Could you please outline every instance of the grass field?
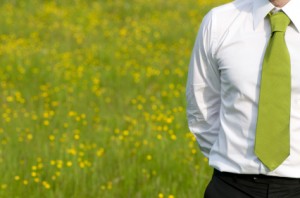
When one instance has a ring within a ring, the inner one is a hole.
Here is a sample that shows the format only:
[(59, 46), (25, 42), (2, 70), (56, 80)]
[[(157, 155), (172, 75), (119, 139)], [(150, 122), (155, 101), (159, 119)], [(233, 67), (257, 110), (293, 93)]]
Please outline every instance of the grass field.
[(201, 197), (211, 174), (207, 161), (201, 154), (193, 136), (188, 130), (185, 113), (185, 86), (189, 59), (198, 28), (204, 14), (212, 7), (225, 2), (227, 0), (173, 0), (169, 1), (157, 0), (76, 0), (72, 1), (64, 0), (57, 1), (45, 0), (0, 0), (0, 7), (0, 136), (0, 198), (49, 198), (129, 198), (133, 197), (150, 198), (186, 198)]

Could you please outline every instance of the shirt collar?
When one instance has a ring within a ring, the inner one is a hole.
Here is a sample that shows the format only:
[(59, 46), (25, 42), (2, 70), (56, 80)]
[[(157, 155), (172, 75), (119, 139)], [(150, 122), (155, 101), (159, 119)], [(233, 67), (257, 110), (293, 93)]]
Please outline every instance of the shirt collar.
[(265, 17), (274, 7), (274, 5), (267, 0), (253, 0), (253, 21), (254, 29), (256, 29), (259, 24)]
[[(253, 0), (253, 24), (255, 29), (259, 24), (272, 9), (274, 9), (274, 5), (267, 0)], [(300, 0), (290, 0), (290, 2), (285, 5), (282, 9), (288, 16), (290, 18), (292, 22), (295, 26), (298, 32), (300, 32), (300, 11), (299, 13), (300, 7)]]
[(300, 7), (300, 1), (298, 0), (289, 0), (291, 1), (282, 8), (282, 9), (288, 16), (296, 28), (299, 33), (300, 33), (300, 11), (299, 13)]

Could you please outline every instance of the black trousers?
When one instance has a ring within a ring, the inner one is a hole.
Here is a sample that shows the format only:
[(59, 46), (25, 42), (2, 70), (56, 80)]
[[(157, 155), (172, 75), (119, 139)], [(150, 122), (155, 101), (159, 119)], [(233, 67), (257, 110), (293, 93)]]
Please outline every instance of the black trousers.
[(300, 179), (287, 178), (267, 176), (263, 175), (245, 175), (221, 172), (214, 169), (214, 173), (211, 180), (206, 189), (204, 196), (204, 198), (300, 198)]

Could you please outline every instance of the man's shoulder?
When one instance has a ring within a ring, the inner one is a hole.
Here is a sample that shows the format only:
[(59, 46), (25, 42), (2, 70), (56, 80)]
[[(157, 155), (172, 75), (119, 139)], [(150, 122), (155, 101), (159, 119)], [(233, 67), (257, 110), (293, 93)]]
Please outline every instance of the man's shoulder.
[(210, 12), (214, 15), (222, 17), (226, 17), (226, 16), (245, 11), (247, 12), (251, 10), (252, 10), (252, 5), (254, 0), (237, 0), (230, 2), (213, 8)]
[(209, 11), (205, 17), (204, 24), (210, 24), (212, 30), (210, 30), (216, 33), (216, 32), (220, 35), (228, 30), (231, 26), (233, 24), (238, 21), (242, 20), (243, 16), (250, 14), (251, 16), (253, 9), (253, 1), (256, 1), (254, 0), (235, 0), (235, 1), (218, 6), (213, 8)]

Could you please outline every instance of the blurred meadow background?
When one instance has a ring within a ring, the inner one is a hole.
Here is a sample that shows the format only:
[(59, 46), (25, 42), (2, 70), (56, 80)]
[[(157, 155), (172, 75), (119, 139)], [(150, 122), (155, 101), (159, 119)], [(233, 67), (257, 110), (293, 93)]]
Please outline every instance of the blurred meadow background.
[(211, 174), (207, 161), (200, 152), (193, 136), (188, 130), (185, 111), (185, 86), (189, 61), (192, 49), (200, 23), (204, 14), (214, 6), (224, 3), (226, 0), (97, 0), (21, 0), (0, 0), (0, 158), (0, 198), (54, 197), (59, 198), (129, 198), (134, 197), (153, 198), (184, 198), (201, 197)]

